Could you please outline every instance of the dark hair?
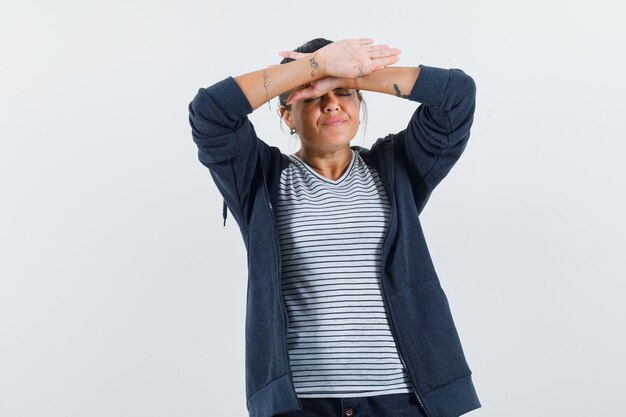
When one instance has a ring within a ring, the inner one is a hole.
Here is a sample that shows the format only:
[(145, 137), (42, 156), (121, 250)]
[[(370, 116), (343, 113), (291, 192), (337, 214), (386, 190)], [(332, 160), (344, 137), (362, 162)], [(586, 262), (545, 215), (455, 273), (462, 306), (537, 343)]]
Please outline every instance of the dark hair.
[[(322, 38), (317, 38), (307, 42), (293, 50), (293, 52), (306, 53), (311, 53), (316, 51), (329, 44), (333, 43), (333, 41)], [(291, 105), (287, 105), (286, 102), (289, 96), (292, 91), (290, 90), (279, 95), (279, 104), (284, 107), (288, 110), (291, 110)], [(356, 90), (357, 97), (359, 97), (364, 108), (365, 120), (365, 124), (364, 129), (366, 128), (367, 120), (367, 109), (365, 103), (362, 98), (360, 91)], [(283, 58), (280, 63), (282, 65), (291, 62), (296, 60), (291, 58)]]

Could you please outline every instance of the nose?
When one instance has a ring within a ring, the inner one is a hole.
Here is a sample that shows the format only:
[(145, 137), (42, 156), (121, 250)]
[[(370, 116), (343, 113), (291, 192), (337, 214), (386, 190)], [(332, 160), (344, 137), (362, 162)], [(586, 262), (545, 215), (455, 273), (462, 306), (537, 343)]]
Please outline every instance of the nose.
[(328, 112), (337, 111), (339, 108), (337, 97), (334, 94), (330, 93), (325, 95), (325, 99), (323, 103), (323, 108), (324, 112)]

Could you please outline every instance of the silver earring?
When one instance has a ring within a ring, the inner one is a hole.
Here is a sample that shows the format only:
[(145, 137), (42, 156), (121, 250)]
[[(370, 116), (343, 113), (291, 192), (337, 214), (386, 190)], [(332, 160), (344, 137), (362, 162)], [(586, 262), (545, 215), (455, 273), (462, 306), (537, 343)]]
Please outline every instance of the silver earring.
[(293, 128), (290, 129), (290, 134), (292, 135), (296, 133), (296, 130)]

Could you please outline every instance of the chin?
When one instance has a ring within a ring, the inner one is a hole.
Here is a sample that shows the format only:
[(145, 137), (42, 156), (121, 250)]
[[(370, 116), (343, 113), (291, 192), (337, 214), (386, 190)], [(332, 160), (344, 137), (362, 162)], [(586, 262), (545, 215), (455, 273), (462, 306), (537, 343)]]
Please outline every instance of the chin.
[(355, 137), (357, 132), (352, 132), (348, 133), (344, 132), (338, 132), (335, 134), (328, 134), (324, 135), (324, 139), (323, 140), (328, 143), (336, 143), (334, 144), (348, 143)]
[(340, 147), (350, 143), (354, 137), (343, 136), (341, 137), (327, 138), (324, 142), (330, 145), (336, 146)]

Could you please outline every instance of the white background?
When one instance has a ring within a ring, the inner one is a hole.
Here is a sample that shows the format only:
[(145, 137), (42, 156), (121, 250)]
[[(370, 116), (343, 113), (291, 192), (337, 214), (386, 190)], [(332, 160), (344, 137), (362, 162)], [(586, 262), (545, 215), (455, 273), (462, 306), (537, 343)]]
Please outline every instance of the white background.
[[(449, 301), (483, 407), (468, 414), (478, 417), (575, 416), (624, 416), (625, 332), (625, 135), (624, 119), (626, 30), (615, 2), (530, 1), (328, 2), (111, 1), (2, 2), (0, 12), (0, 417), (245, 416), (244, 329), (247, 272), (245, 248), (233, 216), (222, 227), (222, 200), (192, 141), (187, 106), (200, 87), (280, 62), (279, 50), (294, 48), (315, 37), (334, 39), (369, 37), (402, 50), (399, 66), (424, 65), (465, 70), (477, 83), (477, 104), (470, 142), (459, 162), (434, 192), (421, 217), (432, 258)], [(370, 147), (377, 138), (403, 129), (418, 103), (366, 91), (369, 119), (365, 137), (361, 131), (351, 144)], [(280, 127), (274, 100), (271, 113), (266, 104), (250, 116), (261, 138), (291, 154), (298, 149), (297, 139)]]

